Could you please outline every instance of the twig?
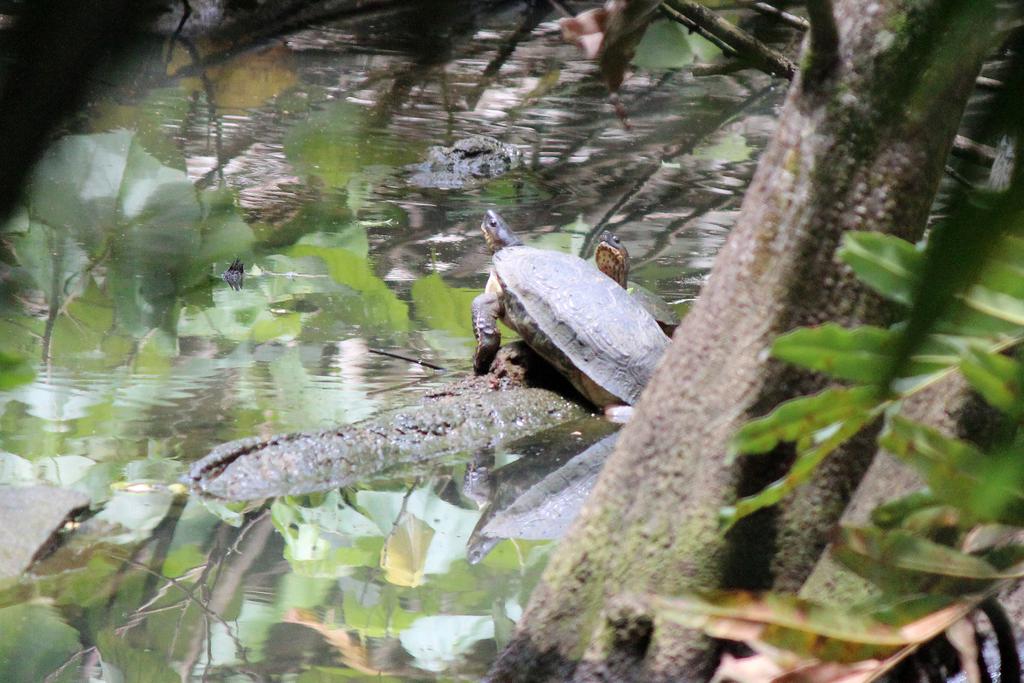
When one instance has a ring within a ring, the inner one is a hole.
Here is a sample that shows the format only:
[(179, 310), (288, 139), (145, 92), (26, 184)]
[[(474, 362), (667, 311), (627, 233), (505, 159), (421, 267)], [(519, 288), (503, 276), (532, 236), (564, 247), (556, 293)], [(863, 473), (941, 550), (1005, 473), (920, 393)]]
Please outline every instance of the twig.
[(728, 56), (738, 58), (739, 56), (738, 52), (725, 42), (706, 30), (700, 25), (667, 4), (663, 4), (661, 7), (662, 12), (669, 18), (684, 26), (690, 31), (696, 33), (718, 47), (722, 52)]
[(423, 366), (438, 371), (447, 372), (446, 368), (436, 365), (426, 361), (379, 349), (369, 348), (366, 350), (371, 353), (396, 359), (405, 361)]
[(820, 84), (832, 71), (838, 60), (839, 44), (839, 36), (831, 0), (807, 0), (806, 7), (810, 22), (810, 44), (806, 70), (803, 81), (805, 86), (809, 85), (813, 87)]
[(698, 63), (693, 65), (690, 69), (690, 74), (695, 77), (704, 77), (718, 75), (726, 75), (734, 73), (747, 67), (741, 62), (733, 60), (733, 61), (718, 63)]
[(149, 574), (168, 583), (178, 589), (196, 606), (206, 615), (211, 616), (225, 627), (230, 635), (231, 631), (227, 621), (214, 612), (195, 595), (194, 590), (175, 578), (167, 576), (150, 568), (143, 563), (128, 557), (122, 557), (112, 552), (108, 554), (116, 559), (132, 566), (141, 571)]
[(89, 646), (91, 647), (84, 648), (74, 653), (62, 664), (58, 668), (52, 672), (44, 679), (44, 683), (51, 683), (60, 679), (61, 675), (67, 667), (71, 665), (76, 659), (96, 650), (96, 646)]
[(982, 76), (978, 76), (975, 81), (975, 83), (978, 87), (990, 90), (1000, 90), (1005, 87), (1003, 82), (989, 77)]
[(228, 554), (239, 553), (239, 547), (242, 542), (249, 533), (262, 519), (271, 514), (269, 508), (264, 510), (260, 513), (246, 522), (245, 526), (241, 528), (233, 544), (228, 549)]
[[(812, 24), (800, 16), (787, 12), (765, 2), (754, 2), (744, 6), (763, 15), (772, 17), (794, 28), (802, 30), (808, 30)], [(1002, 90), (1005, 86), (1003, 82), (994, 78), (979, 76), (974, 80), (977, 87), (988, 90)], [(812, 0), (807, 3), (808, 12), (813, 20), (817, 3)]]
[(499, 45), (495, 55), (487, 65), (479, 79), (465, 99), (468, 112), (474, 110), (482, 94), (490, 86), (501, 69), (514, 53), (520, 43), (528, 39), (534, 28), (539, 25), (546, 14), (539, 6), (528, 6), (524, 13), (522, 22), (505, 42)]
[(716, 45), (727, 45), (730, 51), (772, 75), (792, 79), (796, 71), (796, 65), (782, 54), (766, 45), (747, 32), (720, 17), (716, 13), (700, 4), (689, 0), (669, 0), (662, 6), (670, 17), (697, 31), (704, 37), (714, 36)]
[[(151, 608), (152, 605), (162, 600), (171, 589), (176, 587), (169, 582), (165, 582), (153, 595), (150, 599), (141, 604), (132, 614), (125, 624), (115, 629), (115, 633), (120, 636), (136, 626), (144, 620), (147, 616), (163, 611), (180, 607), (182, 602), (157, 608)], [(202, 570), (198, 568), (194, 568), (182, 574), (180, 578), (191, 578), (191, 576), (199, 574)]]
[(976, 189), (975, 185), (951, 166), (947, 164), (944, 167), (944, 172), (952, 179), (964, 187), (971, 190)]
[(956, 156), (960, 157), (981, 165), (988, 166), (992, 164), (996, 157), (996, 152), (995, 148), (985, 144), (974, 141), (962, 135), (956, 135), (953, 144), (951, 152)]
[(774, 18), (794, 28), (805, 30), (809, 29), (809, 22), (805, 19), (776, 7), (765, 2), (755, 2), (750, 5), (751, 9), (763, 15)]

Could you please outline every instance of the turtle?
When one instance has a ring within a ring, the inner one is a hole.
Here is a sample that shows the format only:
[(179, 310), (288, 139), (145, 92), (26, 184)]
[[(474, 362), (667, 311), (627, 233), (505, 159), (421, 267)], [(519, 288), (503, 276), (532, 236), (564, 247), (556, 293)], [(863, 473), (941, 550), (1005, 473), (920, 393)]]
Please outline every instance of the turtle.
[(478, 180), (498, 177), (523, 165), (522, 153), (517, 146), (486, 136), (474, 135), (457, 141), (450, 147), (434, 146), (429, 149), (426, 161), (405, 167), (414, 173), (409, 180), (415, 185), (445, 189), (461, 188)]
[(635, 403), (669, 342), (653, 317), (620, 287), (584, 260), (574, 255), (525, 246), (496, 211), (488, 210), (481, 224), (481, 230), (493, 255), (491, 274), (484, 292), (472, 301), (472, 318), (477, 344), (474, 356), (474, 368), (477, 374), (486, 374), (500, 344), (499, 319), (519, 334), (530, 347), (559, 371), (588, 400), (598, 407)]
[(655, 293), (633, 282), (628, 281), (629, 267), (629, 252), (618, 237), (609, 231), (603, 231), (595, 254), (595, 261), (599, 270), (615, 281), (623, 288), (653, 316), (665, 334), (670, 338), (681, 321), (677, 312)]

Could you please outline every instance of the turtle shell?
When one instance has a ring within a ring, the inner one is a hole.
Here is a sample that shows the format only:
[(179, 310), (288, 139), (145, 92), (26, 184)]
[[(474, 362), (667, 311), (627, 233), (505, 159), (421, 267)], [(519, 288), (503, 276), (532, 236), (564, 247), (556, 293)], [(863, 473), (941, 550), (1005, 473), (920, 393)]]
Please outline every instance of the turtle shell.
[(585, 261), (573, 255), (521, 246), (501, 248), (493, 257), (494, 273), (501, 285), (505, 320), (530, 346), (568, 378), (581, 393), (598, 406), (619, 403), (633, 404), (651, 377), (668, 341), (655, 319), (618, 284)]
[(680, 323), (680, 318), (678, 314), (664, 299), (648, 289), (629, 280), (626, 291), (644, 308), (654, 317), (665, 333), (671, 336), (675, 329)]

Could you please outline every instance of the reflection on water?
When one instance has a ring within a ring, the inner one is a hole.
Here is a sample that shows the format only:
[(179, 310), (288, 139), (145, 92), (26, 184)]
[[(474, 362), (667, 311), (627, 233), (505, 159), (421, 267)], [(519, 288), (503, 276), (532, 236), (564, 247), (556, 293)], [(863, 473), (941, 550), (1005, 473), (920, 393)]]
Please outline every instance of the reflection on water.
[[(757, 74), (700, 77), (662, 67), (714, 59), (713, 49), (689, 36), (682, 55), (628, 80), (622, 94), (634, 130), (618, 125), (594, 68), (560, 40), (546, 8), (524, 14), (514, 4), (503, 13), (462, 17), (426, 43), (389, 38), (384, 24), (311, 28), (200, 68), (189, 51), (154, 44), (98, 93), (72, 133), (56, 141), (38, 167), (23, 210), (0, 233), (11, 267), (0, 271), (8, 305), (0, 319), (1, 349), (33, 360), (36, 380), (0, 394), (0, 483), (49, 482), (87, 492), (97, 512), (58, 553), (38, 565), (33, 580), (0, 587), (0, 678), (13, 681), (230, 679), (360, 680), (476, 679), (505, 640), (549, 554), (550, 541), (511, 539), (467, 561), (467, 543), (481, 519), (482, 498), (461, 488), (470, 454), (444, 467), (323, 494), (237, 507), (183, 498), (171, 486), (190, 463), (224, 440), (350, 423), (407, 402), (469, 368), (473, 342), (468, 305), (484, 284), (488, 257), (476, 227), (484, 209), (497, 206), (528, 243), (590, 256), (601, 231), (610, 227), (630, 246), (634, 279), (673, 302), (692, 300), (737, 211), (756, 153), (765, 142), (777, 93)], [(447, 190), (414, 186), (407, 166), (423, 159), (427, 149), (473, 134), (490, 135), (521, 147), (525, 166), (495, 180)], [(234, 291), (220, 276), (236, 257), (246, 264), (243, 287)], [(534, 454), (514, 449), (486, 455), (491, 469)], [(448, 373), (378, 353), (379, 349), (444, 367)]]

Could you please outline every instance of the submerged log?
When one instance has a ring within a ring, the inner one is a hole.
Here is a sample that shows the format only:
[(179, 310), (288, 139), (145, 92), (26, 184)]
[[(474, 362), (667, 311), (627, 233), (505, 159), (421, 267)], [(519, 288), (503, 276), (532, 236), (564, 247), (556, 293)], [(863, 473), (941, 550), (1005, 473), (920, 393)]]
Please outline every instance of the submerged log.
[(251, 500), (282, 495), (296, 495), (337, 488), (384, 472), (397, 466), (437, 460), (460, 452), (472, 452), (493, 447), (569, 420), (585, 417), (589, 409), (560, 381), (553, 379), (554, 372), (521, 343), (504, 346), (488, 375), (459, 380), (428, 396), (418, 405), (396, 409), (355, 425), (312, 433), (292, 433), (263, 439), (254, 437), (222, 444), (191, 466), (186, 481), (196, 493), (229, 501)]
[(467, 556), (471, 564), (479, 563), (499, 541), (509, 538), (535, 540), (561, 538), (578, 514), (618, 436), (617, 426), (611, 422), (588, 419), (581, 421), (572, 421), (527, 438), (532, 444), (514, 444), (521, 458), (491, 473), (486, 465), (475, 464), (468, 470), (464, 493), (481, 502), (482, 514), (470, 537), (467, 548)]

